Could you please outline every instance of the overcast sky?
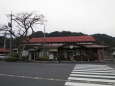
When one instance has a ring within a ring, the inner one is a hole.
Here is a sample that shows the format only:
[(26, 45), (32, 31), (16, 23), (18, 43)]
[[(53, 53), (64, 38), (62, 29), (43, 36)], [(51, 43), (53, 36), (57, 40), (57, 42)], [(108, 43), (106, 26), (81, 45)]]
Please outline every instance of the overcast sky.
[[(82, 32), (89, 35), (97, 33), (102, 33), (110, 35), (115, 37), (115, 0), (0, 0), (0, 23), (3, 24), (7, 24), (8, 20), (8, 19), (5, 14), (10, 14), (12, 10), (13, 13), (25, 11), (38, 11), (45, 16), (48, 21), (46, 28), (46, 32), (61, 31), (81, 32)], [(40, 26), (40, 24), (37, 30), (36, 28), (36, 31), (43, 31), (43, 26)]]

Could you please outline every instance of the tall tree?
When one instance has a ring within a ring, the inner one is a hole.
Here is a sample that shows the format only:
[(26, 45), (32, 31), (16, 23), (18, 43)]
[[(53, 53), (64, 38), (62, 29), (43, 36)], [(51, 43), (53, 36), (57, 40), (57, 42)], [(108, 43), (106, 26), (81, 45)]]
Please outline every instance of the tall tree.
[[(28, 35), (34, 34), (34, 26), (39, 24), (43, 24), (44, 20), (44, 16), (43, 15), (36, 12), (20, 12), (22, 13), (12, 14), (14, 15), (8, 15), (13, 18), (11, 19), (16, 23), (13, 25), (17, 26), (15, 28), (15, 30), (11, 30), (7, 28), (10, 33), (14, 36), (17, 41), (16, 44), (17, 42), (18, 52), (18, 57), (21, 58), (22, 54), (22, 52), (31, 38), (32, 37)], [(8, 25), (11, 27), (13, 26)], [(6, 29), (6, 28), (4, 29), (5, 31)]]
[[(16, 38), (17, 42), (18, 48), (18, 54), (19, 58), (21, 58), (22, 52), (24, 48), (25, 48), (27, 43), (28, 43), (31, 38), (32, 37), (27, 35), (34, 34), (34, 26), (38, 24), (42, 24), (43, 22), (44, 16), (40, 14), (38, 14), (35, 12), (27, 13), (29, 12), (23, 12), (21, 13), (20, 13), (13, 15), (13, 19), (16, 23), (18, 28), (17, 32), (18, 30), (18, 33), (13, 32), (9, 32)], [(20, 45), (21, 44), (23, 45)]]

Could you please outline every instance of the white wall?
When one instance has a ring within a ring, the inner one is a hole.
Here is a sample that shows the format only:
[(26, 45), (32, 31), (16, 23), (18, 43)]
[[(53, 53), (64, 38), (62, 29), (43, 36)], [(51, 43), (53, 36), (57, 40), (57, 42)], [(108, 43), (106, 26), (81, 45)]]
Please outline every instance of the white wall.
[(113, 55), (115, 55), (115, 51), (113, 51)]

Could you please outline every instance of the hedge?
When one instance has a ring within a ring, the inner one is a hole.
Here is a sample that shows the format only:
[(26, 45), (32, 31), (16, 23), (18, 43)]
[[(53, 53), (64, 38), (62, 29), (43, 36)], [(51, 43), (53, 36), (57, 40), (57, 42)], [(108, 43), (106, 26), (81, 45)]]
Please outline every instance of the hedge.
[(15, 62), (19, 60), (15, 57), (7, 57), (6, 59), (5, 57), (5, 62)]
[(37, 60), (35, 61), (49, 61), (49, 57), (39, 57), (35, 59)]

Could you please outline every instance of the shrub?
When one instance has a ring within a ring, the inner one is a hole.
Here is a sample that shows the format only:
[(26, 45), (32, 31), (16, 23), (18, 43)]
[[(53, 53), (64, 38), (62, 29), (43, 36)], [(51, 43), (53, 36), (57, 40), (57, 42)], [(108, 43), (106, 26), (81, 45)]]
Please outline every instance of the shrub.
[(7, 57), (6, 59), (5, 57), (5, 62), (15, 62), (19, 60), (15, 57)]
[(18, 55), (19, 54), (15, 53), (14, 52), (13, 57), (18, 57)]
[(35, 61), (49, 61), (49, 57), (39, 57), (35, 59), (37, 60)]

